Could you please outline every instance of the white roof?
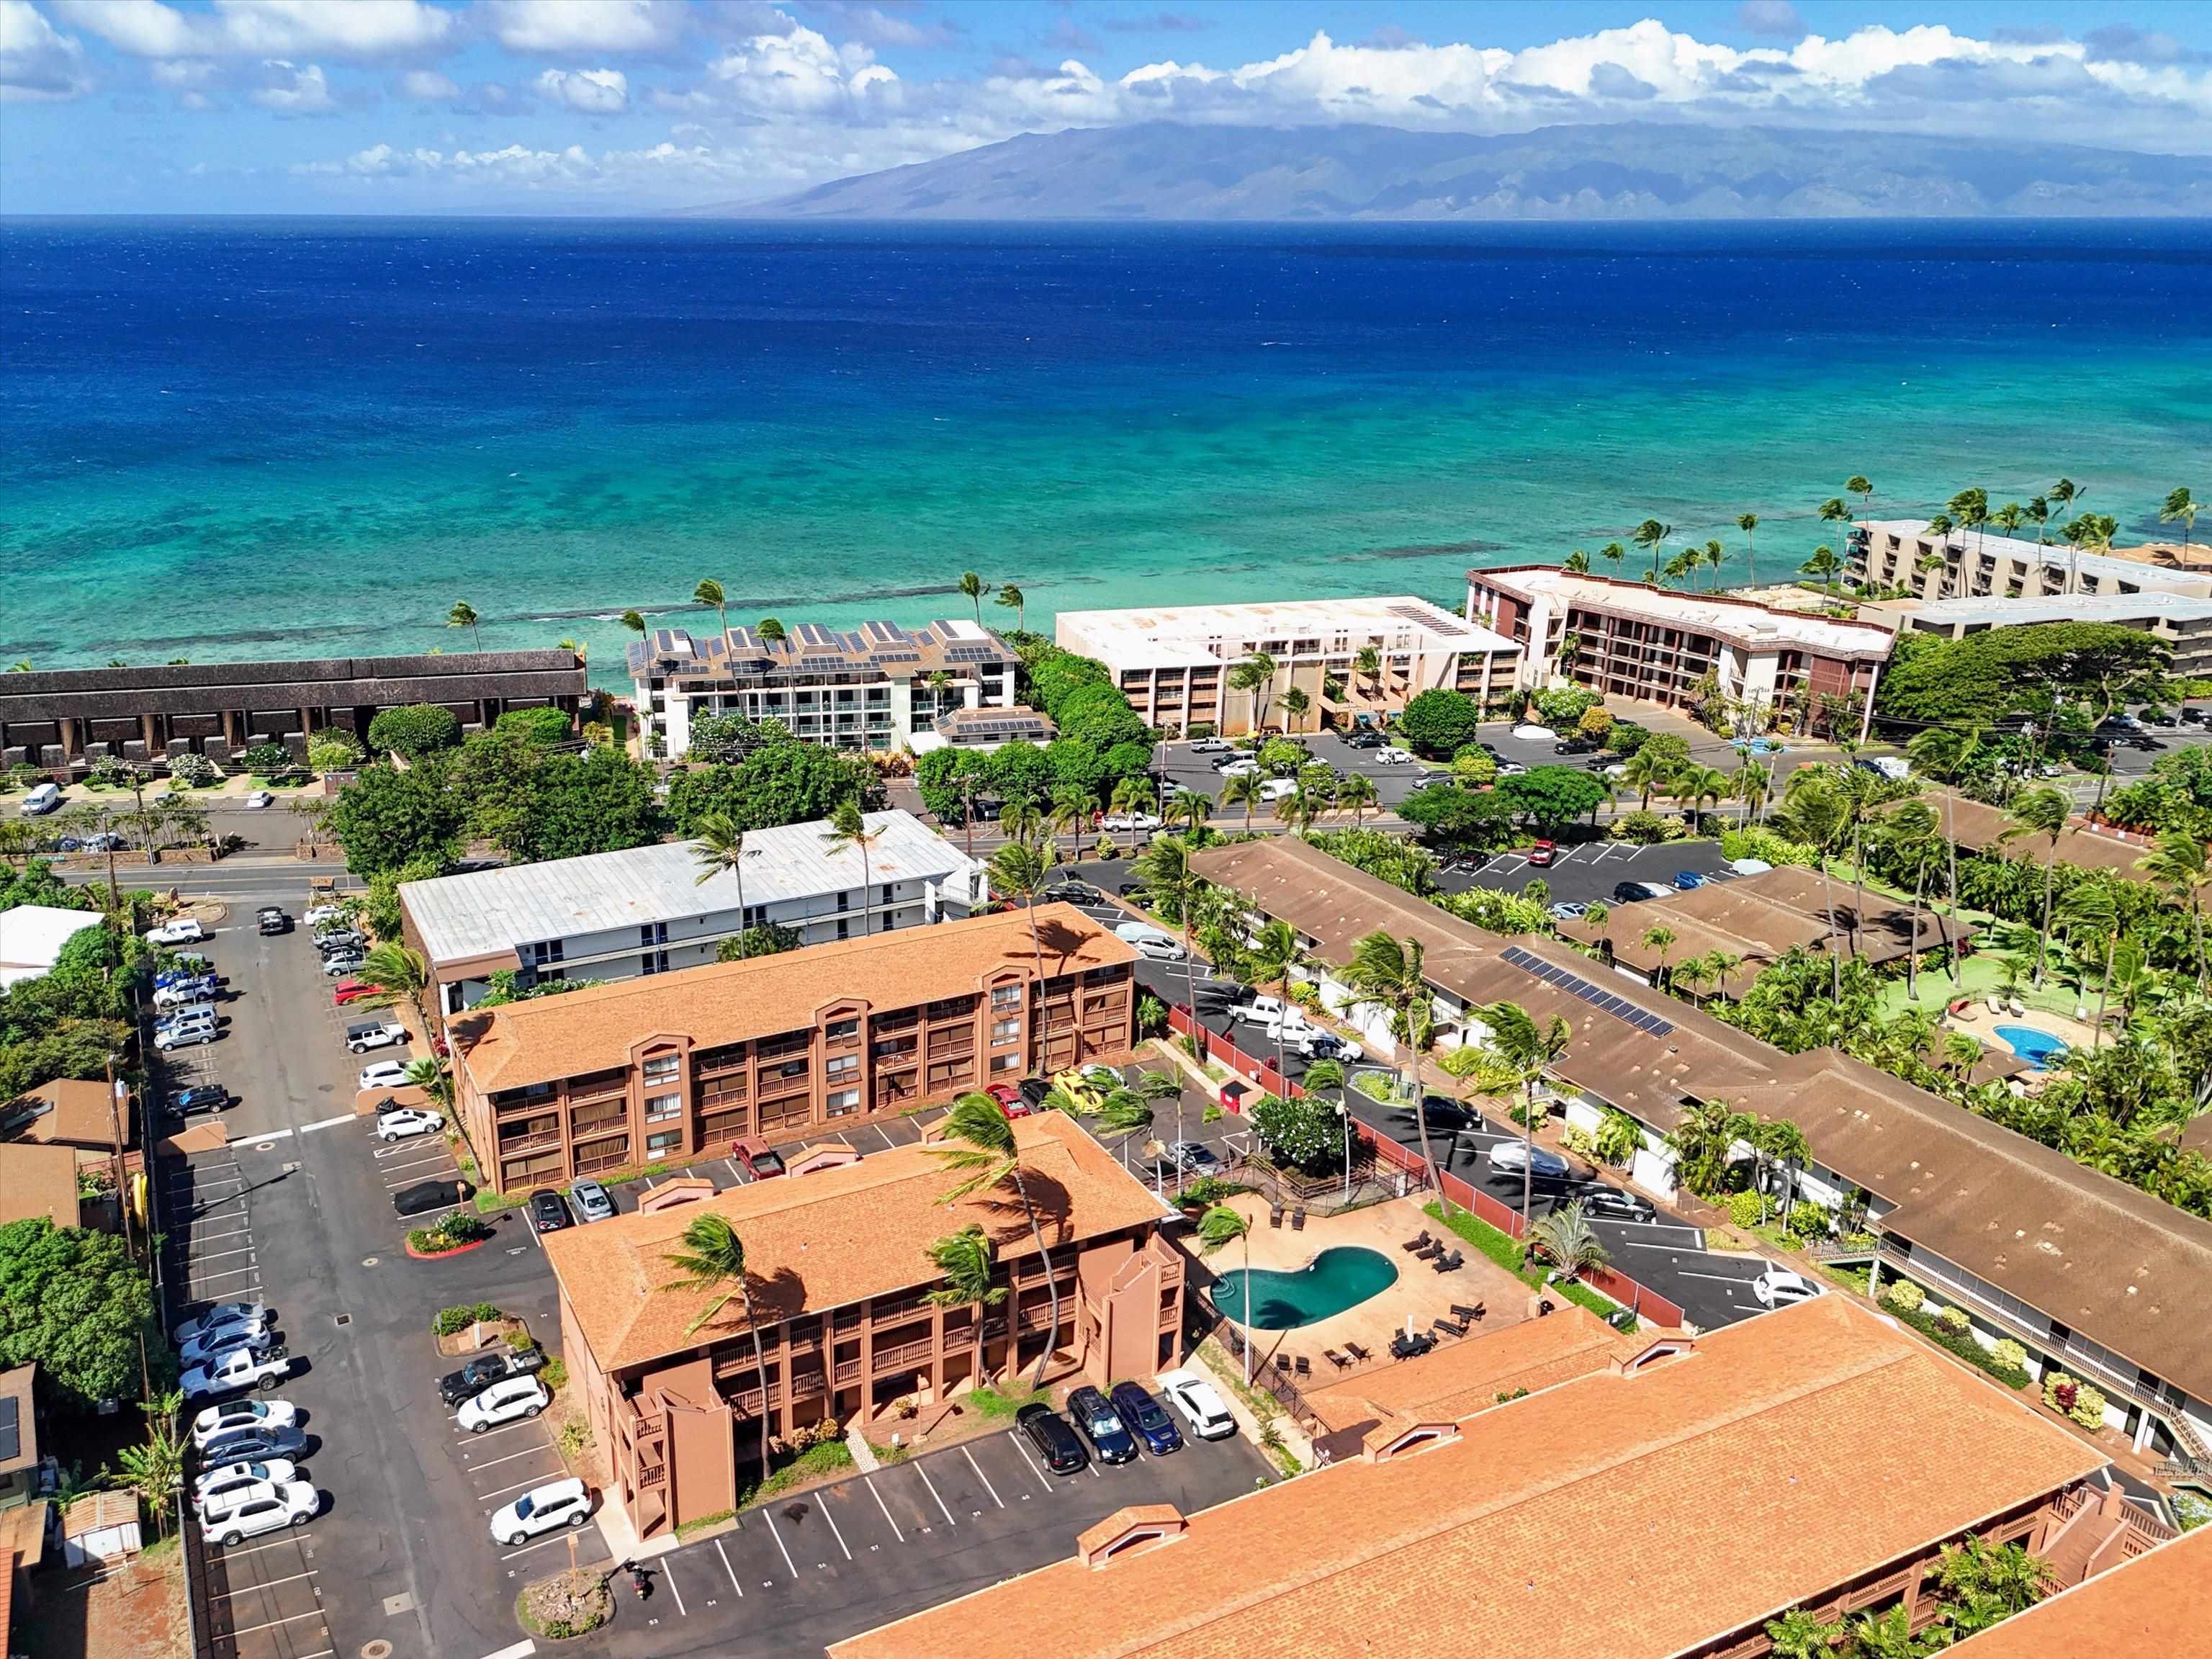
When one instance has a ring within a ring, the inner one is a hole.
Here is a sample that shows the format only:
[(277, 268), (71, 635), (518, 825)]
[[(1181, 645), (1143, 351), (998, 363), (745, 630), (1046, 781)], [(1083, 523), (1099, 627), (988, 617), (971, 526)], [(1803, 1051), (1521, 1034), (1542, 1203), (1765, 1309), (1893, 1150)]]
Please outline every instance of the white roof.
[[(1945, 540), (1948, 547), (1976, 555), (1983, 552), (2022, 559), (2047, 568), (2097, 575), (2101, 581), (2124, 581), (2150, 591), (2203, 594), (2212, 580), (2212, 573), (2202, 568), (2182, 570), (2099, 554), (2076, 553), (2065, 543), (2041, 544), (1996, 531), (1968, 532), (1954, 528)], [(1925, 520), (1863, 520), (1864, 528), (1897, 538), (1902, 544), (1925, 544), (1932, 548), (1936, 538), (1928, 533)]]
[(1373, 640), (1386, 652), (1516, 653), (1517, 643), (1429, 601), (1408, 594), (1059, 612), (1055, 627), (1062, 639), (1079, 639), (1117, 665), (1195, 665), (1240, 660), (1263, 640), (1319, 637), (1323, 652), (1356, 651)]
[[(679, 841), (568, 860), (511, 866), (402, 884), (399, 896), (432, 963), (495, 954), (530, 944), (737, 909), (738, 881), (727, 871), (718, 871), (702, 884), (694, 842)], [(863, 884), (862, 857), (857, 848), (830, 850), (826, 820), (748, 832), (744, 840), (744, 899), (748, 907), (833, 895)], [(969, 860), (905, 811), (866, 813), (865, 824), (882, 837), (868, 848), (867, 877), (875, 884), (942, 878), (972, 868)]]
[(0, 989), (40, 976), (53, 968), (64, 945), (77, 933), (101, 924), (101, 916), (96, 912), (33, 905), (21, 905), (0, 913)]
[(1982, 623), (1996, 626), (2069, 621), (2118, 622), (2154, 618), (2175, 624), (2212, 618), (2212, 599), (2166, 592), (2147, 592), (2132, 594), (2086, 594), (2043, 596), (1960, 598), (1917, 604), (1905, 613), (1915, 621), (1937, 622), (1948, 626)]
[(1685, 629), (1745, 641), (1763, 648), (1801, 647), (1836, 653), (1887, 656), (1891, 642), (1891, 630), (1873, 623), (1835, 619), (1720, 596), (1671, 591), (1644, 584), (1545, 566), (1470, 570), (1469, 581), (1618, 614), (1663, 620)]

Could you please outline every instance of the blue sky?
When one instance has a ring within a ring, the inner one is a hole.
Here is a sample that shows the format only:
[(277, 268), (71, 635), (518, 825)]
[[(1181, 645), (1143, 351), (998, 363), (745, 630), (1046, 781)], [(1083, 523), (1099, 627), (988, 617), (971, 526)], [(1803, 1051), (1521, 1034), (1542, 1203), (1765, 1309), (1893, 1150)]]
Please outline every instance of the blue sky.
[(766, 198), (843, 174), (927, 160), (1026, 132), (1170, 118), (1204, 125), (1384, 125), (1484, 133), (1627, 118), (1881, 130), (2076, 142), (2129, 149), (2212, 155), (2212, 4), (2202, 0), (1889, 0), (1432, 1), (839, 0), (0, 0), (0, 212), (640, 212)]

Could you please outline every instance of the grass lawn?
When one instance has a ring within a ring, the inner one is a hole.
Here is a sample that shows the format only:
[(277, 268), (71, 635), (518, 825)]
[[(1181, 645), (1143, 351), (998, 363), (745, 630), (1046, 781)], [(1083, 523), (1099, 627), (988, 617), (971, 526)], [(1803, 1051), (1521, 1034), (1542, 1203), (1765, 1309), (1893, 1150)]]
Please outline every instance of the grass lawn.
[(1548, 1269), (1540, 1264), (1525, 1264), (1521, 1244), (1509, 1235), (1466, 1211), (1455, 1209), (1447, 1217), (1438, 1201), (1425, 1204), (1425, 1212), (1534, 1289), (1547, 1289), (1603, 1318), (1619, 1311), (1621, 1305), (1577, 1280), (1565, 1281), (1546, 1287), (1544, 1282)]
[[(1901, 978), (1887, 988), (1879, 1012), (1887, 1018), (1915, 1007), (1939, 1014), (1957, 997), (1968, 996), (1979, 1002), (1996, 991), (2003, 978), (2003, 963), (1996, 953), (1986, 953), (1968, 958), (1961, 963), (1960, 982), (1955, 988), (1948, 972), (1923, 970), (1919, 976), (1920, 994), (1917, 1000), (1908, 995), (1906, 982)], [(2083, 1000), (2074, 986), (2047, 974), (2044, 987), (2036, 990), (2023, 983), (2019, 992), (2024, 1007), (2069, 1018)], [(2094, 990), (2087, 999), (2094, 1012)]]

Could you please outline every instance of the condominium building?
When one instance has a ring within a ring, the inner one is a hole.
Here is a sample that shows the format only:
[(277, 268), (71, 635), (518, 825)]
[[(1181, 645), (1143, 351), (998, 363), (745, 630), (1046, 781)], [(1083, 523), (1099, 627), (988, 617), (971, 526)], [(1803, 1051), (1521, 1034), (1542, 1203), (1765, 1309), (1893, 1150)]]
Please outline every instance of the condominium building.
[(2112, 556), (2081, 553), (2065, 544), (2039, 544), (1995, 533), (1954, 529), (1939, 538), (1920, 520), (1870, 520), (1853, 524), (1848, 536), (1848, 569), (1853, 580), (1875, 587), (1901, 589), (1924, 599), (2136, 595), (2159, 592), (2198, 599), (2212, 598), (2212, 568), (2174, 568)]
[(1227, 1659), (1419, 1659), (1445, 1653), (1519, 1659), (1601, 1654), (1630, 1659), (1762, 1659), (1774, 1650), (1766, 1626), (1796, 1607), (1829, 1620), (1899, 1607), (1915, 1632), (1942, 1618), (1933, 1573), (1944, 1547), (1970, 1535), (2064, 1564), (2072, 1545), (2119, 1540), (2113, 1559), (2172, 1534), (2104, 1490), (2105, 1455), (1862, 1307), (1833, 1295), (1703, 1335), (1660, 1333), (1622, 1352), (1593, 1338), (1575, 1363), (1485, 1396), (1450, 1384), (1420, 1389), (1401, 1374), (1435, 1364), (1510, 1376), (1483, 1349), (1558, 1338), (1515, 1328), (1451, 1345), (1382, 1374), (1394, 1402), (1344, 1402), (1368, 1425), (1352, 1449), (1308, 1474), (1192, 1514), (1164, 1502), (1124, 1507), (1082, 1533), (1065, 1559), (830, 1646), (830, 1659), (1027, 1659), (1035, 1652), (1146, 1659), (1197, 1652)]
[(988, 899), (987, 870), (902, 810), (864, 814), (869, 847), (837, 843), (824, 820), (748, 832), (738, 866), (706, 872), (695, 842), (658, 843), (605, 854), (481, 871), (401, 884), (399, 896), (405, 942), (428, 963), (441, 1012), (451, 1016), (482, 1000), (495, 972), (513, 972), (523, 989), (546, 980), (616, 980), (680, 970), (714, 962), (721, 945), (757, 927), (787, 927), (810, 945), (963, 918), (981, 908)]
[(2212, 598), (2148, 588), (2139, 592), (2073, 593), (2045, 597), (1969, 597), (1927, 600), (1873, 601), (1859, 605), (1859, 617), (1907, 631), (1931, 633), (1953, 640), (1993, 629), (2067, 622), (2091, 623), (2135, 629), (2154, 635), (2170, 648), (2172, 672), (2191, 678), (2212, 676)]
[[(903, 1404), (926, 1413), (1019, 1370), (1048, 1346), (1061, 1377), (1103, 1385), (1171, 1367), (1180, 1358), (1184, 1258), (1158, 1236), (1166, 1208), (1069, 1117), (1053, 1112), (1016, 1121), (1012, 1128), (1030, 1191), (1052, 1194), (1038, 1217), (1047, 1249), (1041, 1255), (1018, 1204), (996, 1190), (945, 1204), (952, 1176), (929, 1143), (871, 1152), (818, 1171), (712, 1192), (706, 1182), (664, 1182), (633, 1213), (544, 1239), (558, 1287), (562, 1355), (599, 1445), (609, 1449), (615, 1478), (606, 1495), (642, 1540), (668, 1538), (682, 1525), (730, 1512), (739, 1499), (741, 1470), (757, 1473), (762, 1421), (779, 1437), (831, 1420), (865, 1431)], [(711, 1292), (664, 1291), (680, 1233), (702, 1213), (725, 1218), (744, 1242), (753, 1322), (738, 1297), (701, 1324)], [(933, 1298), (945, 1285), (927, 1252), (932, 1243), (974, 1225), (993, 1243), (997, 1301), (945, 1308)], [(895, 1437), (889, 1425), (871, 1437), (886, 1443)]]
[(649, 1162), (684, 1162), (746, 1136), (793, 1139), (827, 1128), (856, 1126), (990, 1084), (1127, 1055), (1133, 1040), (1133, 950), (1072, 905), (1049, 904), (748, 959), (630, 979), (463, 1014), (451, 1019), (457, 1111), (488, 1184), (510, 1193)]
[(1797, 611), (1722, 595), (1672, 592), (1635, 582), (1547, 566), (1522, 566), (1468, 572), (1468, 615), (1522, 647), (1522, 684), (1533, 690), (1562, 678), (1610, 696), (1677, 705), (1695, 702), (1707, 680), (1721, 696), (1755, 708), (1787, 708), (1803, 696), (1864, 699), (1859, 736), (1863, 738), (1881, 665), (1893, 648), (1891, 631), (1871, 624)]
[(915, 735), (955, 709), (1012, 706), (1017, 656), (999, 636), (969, 620), (938, 620), (915, 630), (878, 620), (844, 633), (815, 623), (793, 624), (782, 639), (764, 640), (754, 628), (740, 626), (701, 638), (680, 629), (661, 629), (629, 645), (627, 659), (638, 715), (649, 748), (672, 759), (687, 752), (692, 719), (708, 714), (778, 720), (800, 739), (842, 749), (887, 752), (908, 747)]
[[(1422, 691), (1442, 687), (1482, 699), (1512, 690), (1517, 651), (1513, 643), (1416, 597), (1389, 596), (1059, 613), (1054, 629), (1059, 646), (1104, 664), (1146, 724), (1184, 731), (1209, 726), (1224, 734), (1248, 733), (1256, 726), (1307, 729), (1381, 720)], [(1275, 673), (1266, 686), (1246, 691), (1230, 685), (1231, 670), (1261, 653), (1274, 662)], [(1284, 698), (1295, 689), (1309, 701), (1303, 720), (1286, 714)]]
[(1564, 1017), (1574, 1033), (1567, 1053), (1548, 1071), (1568, 1125), (1594, 1132), (1609, 1109), (1626, 1113), (1644, 1132), (1631, 1171), (1638, 1184), (1665, 1195), (1675, 1188), (1674, 1158), (1666, 1139), (1691, 1103), (1716, 1103), (1799, 1124), (1813, 1154), (1810, 1166), (1777, 1180), (1832, 1211), (1863, 1193), (1875, 1279), (1911, 1279), (1939, 1304), (1962, 1309), (1977, 1342), (2019, 1341), (2033, 1378), (2057, 1370), (2092, 1382), (2106, 1395), (2106, 1426), (2197, 1480), (2212, 1479), (2212, 1323), (2201, 1316), (2203, 1285), (2212, 1285), (2212, 1224), (1830, 1048), (1790, 1054), (1546, 938), (1503, 936), (1472, 925), (1291, 836), (1207, 848), (1192, 860), (1201, 878), (1237, 892), (1257, 918), (1287, 921), (1312, 957), (1322, 1003), (1362, 1025), (1378, 1051), (1389, 1051), (1389, 1021), (1352, 994), (1325, 964), (1347, 963), (1358, 938), (1377, 930), (1420, 941), (1441, 1042), (1486, 1042), (1480, 1010), (1504, 1000), (1521, 1004), (1541, 1025)]

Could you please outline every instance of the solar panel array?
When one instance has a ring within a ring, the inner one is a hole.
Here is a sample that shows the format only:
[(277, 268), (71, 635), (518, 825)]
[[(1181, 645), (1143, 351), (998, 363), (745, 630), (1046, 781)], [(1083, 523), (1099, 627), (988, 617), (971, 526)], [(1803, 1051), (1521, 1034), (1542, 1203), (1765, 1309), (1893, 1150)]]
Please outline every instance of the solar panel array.
[(21, 1440), (18, 1401), (13, 1395), (0, 1399), (0, 1465), (19, 1462), (21, 1455)]
[(878, 663), (903, 662), (919, 662), (923, 659), (921, 652), (912, 650), (878, 648), (872, 652), (872, 659)]
[(801, 659), (798, 665), (801, 671), (834, 672), (853, 666), (848, 659), (840, 656), (810, 655)]
[(1602, 988), (1548, 962), (1518, 946), (1507, 947), (1502, 958), (1550, 985), (1571, 994), (1638, 1030), (1655, 1036), (1664, 1036), (1674, 1030), (1672, 1023)]
[(999, 660), (1002, 653), (996, 647), (977, 644), (958, 644), (948, 647), (944, 653), (950, 661), (988, 662)]
[(1044, 728), (1044, 722), (1038, 717), (970, 720), (950, 714), (942, 724), (953, 726), (964, 734), (997, 735), (1042, 732)]

